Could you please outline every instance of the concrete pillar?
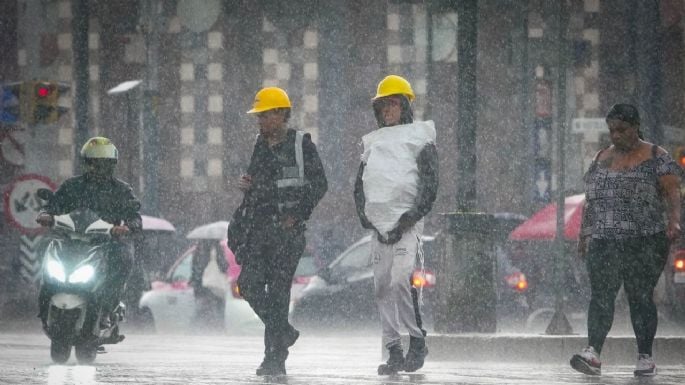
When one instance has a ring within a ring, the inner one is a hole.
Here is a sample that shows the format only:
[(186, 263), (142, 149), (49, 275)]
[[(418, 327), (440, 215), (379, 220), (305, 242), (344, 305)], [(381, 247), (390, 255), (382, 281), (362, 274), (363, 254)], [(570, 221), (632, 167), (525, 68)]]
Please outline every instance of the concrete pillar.
[(443, 213), (443, 230), (438, 239), (437, 269), (436, 285), (437, 299), (434, 310), (435, 331), (441, 333), (458, 333), (471, 332), (494, 333), (496, 329), (496, 312), (495, 265), (493, 245), (493, 228), (497, 224), (493, 215), (482, 213)]

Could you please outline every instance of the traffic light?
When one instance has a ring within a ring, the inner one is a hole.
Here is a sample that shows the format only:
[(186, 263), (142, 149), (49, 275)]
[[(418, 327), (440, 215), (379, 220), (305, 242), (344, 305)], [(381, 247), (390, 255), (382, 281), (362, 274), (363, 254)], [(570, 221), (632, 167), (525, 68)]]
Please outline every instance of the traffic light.
[(23, 88), (22, 97), (26, 97), (25, 110), (22, 110), (22, 120), (29, 124), (34, 124), (39, 123), (44, 124), (48, 124), (56, 122), (60, 116), (67, 112), (67, 108), (58, 106), (60, 95), (68, 91), (70, 86), (54, 82), (44, 81), (30, 81), (23, 84)]
[(683, 168), (685, 168), (685, 146), (680, 146), (678, 147), (677, 147), (675, 152), (675, 156), (674, 156), (677, 163)]
[(58, 120), (57, 101), (58, 103), (58, 93), (57, 88), (54, 84), (46, 82), (29, 82), (30, 102), (29, 101), (28, 123), (51, 123)]

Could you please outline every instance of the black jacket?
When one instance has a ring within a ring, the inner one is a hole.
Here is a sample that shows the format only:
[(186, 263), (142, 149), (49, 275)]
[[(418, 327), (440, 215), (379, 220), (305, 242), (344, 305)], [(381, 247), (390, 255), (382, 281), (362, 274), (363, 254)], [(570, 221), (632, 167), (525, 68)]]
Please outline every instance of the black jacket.
[[(417, 195), (412, 208), (401, 216), (397, 228), (390, 232), (401, 232), (412, 226), (429, 213), (436, 198), (438, 187), (438, 158), (436, 146), (430, 142), (422, 149), (417, 158), (417, 163), (419, 174), (419, 179), (417, 187)], [(363, 227), (369, 229), (375, 229), (366, 216), (365, 211), (365, 198), (362, 178), (366, 164), (362, 162), (359, 167), (355, 183), (354, 192), (354, 198), (358, 216)]]
[(81, 175), (66, 180), (58, 189), (45, 207), (44, 211), (52, 215), (59, 215), (68, 213), (78, 208), (88, 208), (96, 212), (105, 221), (116, 224), (122, 221), (134, 232), (142, 229), (142, 220), (138, 210), (139, 202), (134, 195), (131, 187), (126, 183), (114, 177), (103, 181), (92, 178), (85, 175)]
[(244, 202), (251, 214), (253, 223), (266, 223), (275, 217), (282, 218), (287, 215), (292, 216), (301, 226), (309, 218), (314, 208), (326, 193), (328, 185), (323, 166), (318, 154), (316, 147), (308, 133), (304, 135), (302, 146), (303, 152), (304, 174), (305, 178), (309, 183), (300, 189), (297, 206), (279, 211), (279, 193), (276, 182), (281, 176), (283, 166), (296, 166), (295, 149), (296, 130), (288, 129), (286, 137), (284, 141), (270, 148), (266, 140), (258, 136), (247, 172), (252, 178), (252, 187), (246, 194)]

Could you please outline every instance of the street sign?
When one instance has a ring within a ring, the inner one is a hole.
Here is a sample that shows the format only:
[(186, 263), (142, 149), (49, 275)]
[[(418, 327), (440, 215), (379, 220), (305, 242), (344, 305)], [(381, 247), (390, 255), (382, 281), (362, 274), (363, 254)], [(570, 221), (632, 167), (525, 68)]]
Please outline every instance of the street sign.
[(30, 235), (20, 235), (20, 254), (18, 258), (19, 264), (18, 262), (19, 276), (26, 282), (32, 284), (38, 282), (40, 279), (40, 270), (42, 258), (40, 258), (40, 253), (38, 252), (43, 236), (39, 235), (32, 236)]
[(592, 134), (598, 137), (599, 133), (608, 132), (608, 127), (604, 118), (576, 118), (572, 120), (571, 133), (576, 134), (586, 134), (584, 135)]
[(50, 179), (44, 176), (33, 174), (26, 174), (19, 177), (12, 182), (4, 194), (4, 210), (8, 223), (18, 229), (22, 234), (29, 235), (33, 235), (42, 232), (42, 227), (35, 220), (41, 208), (41, 201), (37, 195), (37, 191), (42, 188), (46, 188), (54, 191), (57, 187)]
[(552, 92), (550, 82), (542, 79), (537, 79), (535, 86), (535, 113), (536, 117), (541, 118), (548, 118), (552, 116)]
[(19, 119), (19, 99), (17, 93), (13, 92), (13, 88), (0, 85), (0, 122), (12, 124), (16, 123)]

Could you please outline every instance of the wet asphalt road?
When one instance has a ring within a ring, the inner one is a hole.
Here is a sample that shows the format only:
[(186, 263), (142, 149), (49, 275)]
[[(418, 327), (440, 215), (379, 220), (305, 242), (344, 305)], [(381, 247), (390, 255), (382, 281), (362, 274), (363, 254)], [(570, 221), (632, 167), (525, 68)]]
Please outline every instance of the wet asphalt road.
[(265, 378), (256, 376), (253, 371), (262, 359), (262, 341), (258, 336), (228, 336), (222, 335), (194, 336), (129, 334), (126, 340), (118, 345), (107, 345), (108, 353), (99, 355), (93, 366), (78, 366), (73, 356), (67, 365), (52, 365), (49, 355), (49, 339), (40, 333), (4, 332), (0, 334), (0, 384), (259, 384), (266, 383), (299, 385), (310, 384), (650, 384), (661, 385), (685, 383), (685, 365), (660, 367), (660, 374), (654, 379), (637, 379), (632, 376), (633, 366), (605, 366), (603, 377), (587, 377), (573, 371), (565, 365), (511, 364), (492, 362), (438, 362), (429, 360), (420, 372), (410, 375), (378, 376), (375, 369), (380, 362), (380, 338), (370, 335), (366, 336), (349, 333), (338, 335), (303, 335), (292, 350), (287, 365), (288, 375), (283, 377)]

